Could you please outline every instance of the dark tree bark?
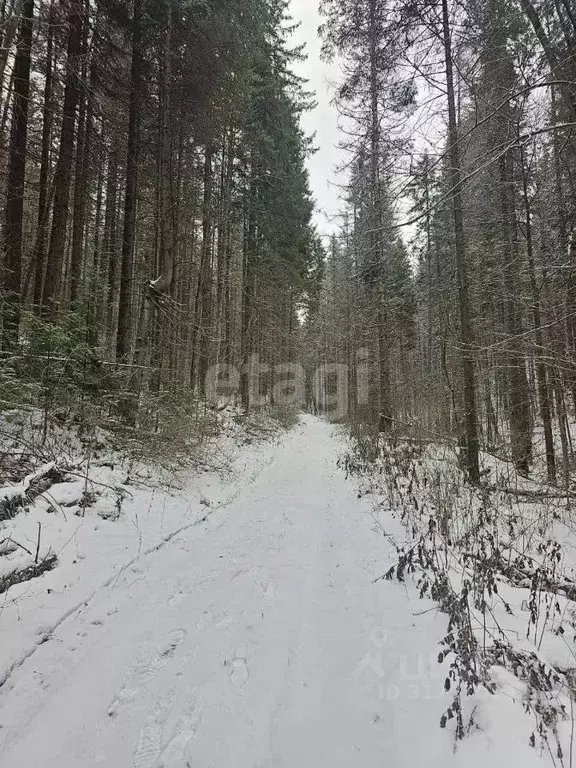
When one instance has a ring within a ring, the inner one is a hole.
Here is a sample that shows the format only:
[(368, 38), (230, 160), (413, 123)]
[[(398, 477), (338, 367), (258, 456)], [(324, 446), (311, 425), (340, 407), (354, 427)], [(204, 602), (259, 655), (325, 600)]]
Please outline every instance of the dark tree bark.
[(544, 432), (548, 483), (556, 484), (556, 459), (552, 423), (552, 408), (548, 372), (544, 357), (544, 342), (541, 312), (541, 302), (536, 277), (532, 228), (532, 211), (528, 187), (527, 175), (524, 160), (524, 154), (522, 153), (522, 168), (523, 196), (526, 219), (526, 243), (530, 283), (533, 307), (533, 318), (536, 348), (536, 374), (539, 409)]
[(208, 370), (210, 355), (210, 336), (212, 321), (212, 210), (213, 184), (213, 146), (207, 145), (205, 151), (204, 176), (203, 229), (201, 260), (196, 305), (198, 331), (197, 352), (196, 384), (200, 393), (204, 395), (206, 374)]
[(389, 431), (393, 418), (391, 401), (388, 344), (386, 328), (387, 324), (385, 277), (383, 234), (383, 206), (380, 173), (381, 153), (380, 94), (378, 54), (378, 19), (379, 5), (378, 0), (370, 0), (370, 118), (371, 122), (370, 133), (371, 154), (370, 159), (370, 170), (372, 205), (372, 228), (371, 245), (372, 249), (369, 279), (376, 308), (377, 353), (379, 370), (378, 389), (378, 423), (380, 431)]
[(116, 357), (119, 362), (125, 362), (129, 359), (132, 339), (132, 298), (137, 205), (141, 108), (141, 96), (143, 69), (142, 40), (142, 22), (143, 0), (134, 0), (132, 27), (132, 56), (130, 98), (124, 208), (124, 225), (122, 243), (121, 266)]
[(22, 238), (25, 183), (31, 55), (34, 8), (34, 0), (25, 0), (18, 30), (17, 48), (14, 64), (14, 90), (8, 167), (7, 196), (5, 216), (4, 239), (5, 258), (4, 269), (4, 280), (6, 295), (6, 303), (3, 318), (3, 343), (5, 348), (13, 348), (18, 342), (22, 271)]
[(43, 113), (39, 183), (38, 214), (35, 246), (33, 255), (34, 269), (34, 309), (37, 310), (41, 307), (45, 274), (46, 248), (47, 244), (48, 222), (50, 208), (49, 189), (50, 151), (52, 132), (52, 91), (53, 69), (54, 27), (54, 0), (51, 1), (48, 17), (45, 82), (43, 98)]
[(253, 351), (253, 335), (252, 331), (255, 294), (256, 294), (255, 276), (258, 251), (258, 232), (256, 218), (256, 210), (258, 203), (257, 166), (252, 156), (250, 167), (251, 176), (249, 197), (245, 214), (243, 253), (242, 298), (240, 337), (240, 361), (243, 369), (241, 379), (240, 395), (243, 407), (247, 413), (251, 408), (249, 372), (246, 370), (248, 365), (250, 356)]
[(442, 18), (448, 105), (448, 134), (450, 167), (450, 187), (452, 199), (454, 230), (454, 239), (458, 288), (458, 300), (460, 316), (460, 334), (463, 382), (464, 436), (464, 462), (470, 481), (474, 484), (480, 483), (478, 421), (477, 416), (475, 371), (472, 355), (473, 335), (470, 308), (467, 254), (463, 215), (461, 167), (458, 124), (456, 108), (448, 1), (442, 0)]
[(70, 0), (69, 11), (67, 23), (68, 37), (66, 63), (67, 64), (62, 123), (60, 137), (59, 154), (54, 177), (54, 195), (51, 232), (47, 263), (47, 269), (43, 292), (43, 306), (52, 318), (56, 318), (63, 270), (69, 212), (69, 203), (74, 157), (76, 114), (80, 92), (79, 82), (80, 58), (83, 24), (83, 0)]
[[(92, 67), (88, 89), (82, 88), (79, 100), (77, 143), (74, 176), (74, 188), (70, 277), (70, 299), (72, 307), (76, 306), (80, 294), (83, 270), (84, 254), (84, 239), (86, 224), (86, 209), (89, 159), (90, 155), (91, 129), (91, 95), (94, 91), (96, 84), (94, 78), (94, 70)], [(84, 24), (83, 37), (81, 44), (81, 55), (83, 62), (82, 78), (85, 82), (88, 71), (88, 24)]]
[(230, 127), (223, 140), (221, 165), (219, 219), (218, 226), (218, 253), (216, 298), (217, 328), (217, 362), (230, 359), (227, 348), (226, 319), (226, 309), (228, 302), (228, 290), (230, 271), (230, 261), (231, 213), (231, 198), (234, 168), (235, 138), (234, 129)]
[[(24, 14), (24, 4), (26, 0), (12, 0), (10, 4), (10, 8), (7, 15), (5, 5), (3, 8), (3, 35), (2, 46), (0, 50), (0, 91), (4, 91), (4, 80), (7, 66), (11, 50), (17, 35), (19, 20)], [(9, 89), (8, 100), (10, 96), (10, 91)], [(9, 18), (5, 17), (9, 14)]]
[(530, 415), (530, 395), (526, 371), (526, 362), (520, 348), (522, 331), (521, 308), (518, 301), (517, 276), (521, 269), (518, 248), (517, 220), (514, 200), (515, 196), (511, 150), (500, 158), (500, 186), (503, 233), (504, 284), (506, 291), (506, 321), (509, 337), (509, 348), (507, 352), (507, 361), (509, 368), (509, 415), (512, 455), (517, 471), (524, 475), (528, 475), (532, 454), (532, 429)]

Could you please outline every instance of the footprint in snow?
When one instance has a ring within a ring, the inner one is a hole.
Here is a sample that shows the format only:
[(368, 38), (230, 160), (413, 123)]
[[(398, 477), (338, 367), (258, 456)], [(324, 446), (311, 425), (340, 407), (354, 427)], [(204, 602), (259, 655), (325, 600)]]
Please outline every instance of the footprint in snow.
[(236, 616), (232, 615), (228, 615), (223, 618), (217, 623), (216, 628), (220, 630), (227, 629), (234, 625), (237, 621)]
[(197, 624), (197, 629), (201, 631), (208, 627), (214, 622), (215, 618), (213, 613), (209, 610), (203, 612), (202, 616), (198, 619)]
[(168, 642), (162, 651), (161, 654), (163, 658), (172, 658), (174, 655), (176, 650), (186, 637), (186, 630), (182, 629), (176, 629), (170, 633)]
[(175, 608), (181, 605), (184, 601), (188, 595), (187, 593), (181, 590), (178, 590), (169, 598), (168, 603), (169, 608)]
[(174, 691), (170, 691), (156, 702), (143, 724), (133, 756), (133, 762), (134, 768), (154, 768), (161, 753), (162, 749), (164, 725), (169, 715), (174, 703), (176, 695)]
[(188, 747), (196, 734), (200, 723), (202, 712), (202, 705), (195, 701), (193, 701), (184, 716), (180, 718), (177, 722), (174, 730), (174, 734), (162, 752), (158, 764), (158, 768), (187, 768), (191, 765), (186, 759)]
[(232, 660), (231, 665), (230, 680), (233, 685), (238, 688), (242, 688), (248, 681), (250, 676), (248, 664), (245, 658), (237, 657)]
[(112, 701), (107, 711), (109, 717), (115, 717), (132, 705), (143, 688), (153, 680), (162, 668), (168, 664), (175, 654), (176, 650), (186, 637), (186, 631), (178, 629), (171, 632), (167, 640), (153, 649), (147, 651), (137, 658), (129, 668), (124, 678), (121, 689)]
[(264, 600), (269, 603), (274, 601), (276, 594), (276, 584), (271, 579), (267, 584), (264, 591)]

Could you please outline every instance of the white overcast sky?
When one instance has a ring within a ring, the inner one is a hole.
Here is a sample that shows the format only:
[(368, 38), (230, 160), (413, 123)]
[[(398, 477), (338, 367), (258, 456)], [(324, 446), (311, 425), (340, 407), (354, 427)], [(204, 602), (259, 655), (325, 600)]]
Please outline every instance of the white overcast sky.
[[(315, 145), (318, 151), (308, 160), (308, 165), (311, 190), (316, 203), (314, 221), (320, 235), (329, 235), (340, 230), (343, 221), (339, 216), (345, 207), (340, 198), (347, 180), (347, 172), (337, 173), (338, 168), (346, 165), (350, 158), (346, 152), (337, 147), (343, 135), (339, 129), (340, 119), (337, 108), (332, 104), (335, 87), (342, 77), (341, 67), (336, 63), (329, 64), (321, 60), (321, 40), (318, 33), (318, 28), (322, 21), (319, 11), (319, 0), (290, 0), (290, 11), (294, 22), (301, 25), (292, 38), (294, 45), (306, 43), (307, 61), (294, 63), (294, 68), (298, 75), (308, 80), (308, 90), (314, 93), (318, 104), (315, 109), (304, 114), (302, 121), (305, 132), (309, 135), (315, 134)], [(412, 138), (416, 149), (433, 151), (437, 135), (437, 128), (425, 109), (417, 111), (413, 118), (408, 119), (407, 124), (412, 126)], [(405, 218), (410, 208), (410, 202), (401, 194), (395, 201), (397, 214), (401, 220)], [(414, 234), (413, 227), (407, 227), (399, 233), (408, 241)], [(404, 184), (406, 169), (400, 165), (397, 170), (399, 174), (397, 179), (400, 185)]]
[(343, 183), (344, 177), (336, 174), (336, 169), (345, 159), (342, 152), (336, 148), (339, 140), (338, 117), (337, 110), (331, 103), (334, 84), (339, 78), (339, 69), (337, 65), (330, 65), (322, 62), (320, 54), (321, 46), (318, 30), (321, 20), (318, 8), (320, 0), (291, 0), (291, 11), (294, 21), (302, 24), (294, 37), (294, 44), (306, 43), (307, 61), (296, 64), (295, 69), (298, 75), (306, 78), (309, 82), (308, 89), (316, 94), (317, 108), (303, 116), (303, 126), (307, 134), (316, 133), (315, 145), (319, 149), (309, 160), (310, 185), (317, 207), (315, 222), (320, 235), (334, 232), (338, 227), (337, 215), (343, 208), (339, 198), (341, 191), (338, 185)]

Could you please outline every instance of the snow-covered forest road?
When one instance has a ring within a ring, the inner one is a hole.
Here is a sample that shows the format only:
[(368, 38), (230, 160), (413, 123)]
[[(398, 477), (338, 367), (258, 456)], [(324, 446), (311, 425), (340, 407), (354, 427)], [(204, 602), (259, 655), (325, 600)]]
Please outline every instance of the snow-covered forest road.
[[(310, 418), (269, 451), (269, 459), (255, 478), (249, 478), (233, 503), (215, 512), (207, 523), (180, 534), (161, 550), (145, 557), (68, 619), (12, 677), (0, 694), (0, 767), (5, 768), (79, 768), (102, 765), (112, 768), (263, 768), (270, 765), (291, 768), (334, 768), (471, 764), (469, 746), (454, 755), (452, 737), (439, 729), (444, 674), (436, 663), (437, 644), (446, 622), (407, 586), (375, 581), (393, 560), (392, 548), (376, 529), (368, 500), (358, 500), (354, 483), (335, 465), (343, 447), (333, 427)], [(508, 756), (503, 745), (492, 765), (504, 765)]]

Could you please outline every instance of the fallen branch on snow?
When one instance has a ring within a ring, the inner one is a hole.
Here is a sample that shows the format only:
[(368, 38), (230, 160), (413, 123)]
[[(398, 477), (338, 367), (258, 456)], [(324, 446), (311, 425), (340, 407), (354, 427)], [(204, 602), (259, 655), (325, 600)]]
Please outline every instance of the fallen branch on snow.
[(0, 594), (7, 592), (11, 587), (31, 580), (45, 573), (54, 569), (58, 561), (57, 555), (51, 554), (38, 563), (34, 563), (30, 565), (16, 570), (0, 578)]

